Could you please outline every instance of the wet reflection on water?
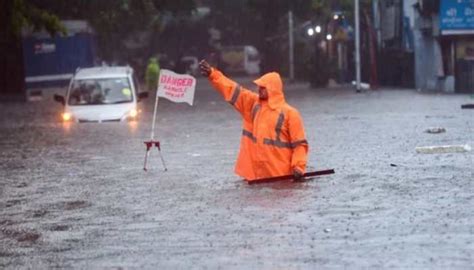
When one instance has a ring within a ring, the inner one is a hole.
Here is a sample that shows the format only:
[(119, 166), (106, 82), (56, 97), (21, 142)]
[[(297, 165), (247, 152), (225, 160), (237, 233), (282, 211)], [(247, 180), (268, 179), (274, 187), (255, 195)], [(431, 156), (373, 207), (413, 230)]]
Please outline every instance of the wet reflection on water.
[(134, 121), (128, 121), (127, 126), (128, 126), (128, 130), (132, 133), (130, 134), (136, 134), (137, 130), (138, 130), (139, 124), (137, 120), (132, 120)]
[(65, 122), (63, 120), (62, 125), (62, 127), (65, 133), (65, 134), (69, 134), (71, 130), (73, 123), (69, 121)]

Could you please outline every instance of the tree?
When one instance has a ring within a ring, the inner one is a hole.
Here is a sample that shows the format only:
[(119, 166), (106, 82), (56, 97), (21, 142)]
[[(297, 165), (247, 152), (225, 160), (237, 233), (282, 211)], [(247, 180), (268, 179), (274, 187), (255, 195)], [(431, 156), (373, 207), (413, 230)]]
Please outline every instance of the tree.
[(65, 33), (65, 29), (61, 24), (59, 18), (51, 13), (39, 8), (27, 0), (2, 0), (0, 3), (0, 10), (7, 10), (6, 14), (0, 17), (0, 98), (3, 99), (25, 100), (25, 90), (23, 58), (21, 34), (23, 28), (27, 26), (36, 30), (44, 29), (53, 35), (59, 33)]
[(255, 45), (262, 55), (265, 63), (264, 70), (280, 70), (286, 60), (280, 52), (282, 48), (286, 46), (287, 40), (287, 15), (289, 10), (292, 9), (295, 15), (301, 18), (308, 18), (311, 13), (311, 0), (228, 0), (224, 1), (216, 0), (210, 0), (208, 3), (212, 11), (212, 20), (209, 25), (220, 30), (222, 34), (222, 38), (221, 42), (225, 45), (237, 45), (250, 44)]
[[(58, 0), (31, 0), (39, 3), (37, 4), (57, 14), (63, 19), (76, 19), (87, 20), (94, 29), (97, 35), (99, 51), (102, 59), (108, 62), (128, 62), (131, 57), (136, 57), (136, 54), (141, 54), (140, 57), (147, 59), (154, 54), (154, 47), (158, 46), (159, 37), (163, 31), (177, 19), (187, 16), (194, 10), (195, 4), (193, 0), (70, 0), (66, 1)], [(127, 47), (130, 43), (135, 44)]]
[[(316, 21), (318, 24), (326, 26), (328, 32), (333, 35), (333, 40), (328, 44), (328, 48), (334, 52), (338, 43), (339, 42), (343, 43), (349, 50), (348, 58), (351, 58), (353, 47), (353, 42), (350, 42), (346, 39), (337, 39), (339, 33), (339, 37), (341, 37), (346, 29), (343, 26), (351, 25), (354, 20), (354, 0), (312, 0), (312, 7)], [(337, 63), (335, 57), (328, 57), (318, 45), (319, 41), (318, 38), (324, 38), (325, 36), (316, 38), (312, 56), (309, 60), (305, 72), (306, 77), (313, 87), (325, 87), (329, 78), (338, 78), (342, 80), (347, 80), (346, 73), (354, 63), (351, 61), (347, 70), (338, 70)], [(368, 7), (370, 10), (371, 1), (367, 0), (361, 0), (361, 10)], [(335, 13), (343, 15), (343, 18), (333, 19)]]
[[(194, 8), (194, 0), (54, 0), (1, 0), (0, 5), (0, 10), (7, 10), (7, 15), (0, 18), (0, 48), (2, 52), (0, 67), (0, 93), (4, 96), (25, 96), (24, 71), (23, 62), (21, 32), (24, 27), (31, 27), (36, 31), (44, 29), (52, 35), (59, 33), (66, 33), (58, 18), (87, 20), (92, 26), (97, 34), (99, 53), (102, 59), (109, 62), (115, 62), (124, 64), (132, 62), (133, 58), (139, 58), (148, 59), (150, 55), (154, 54), (157, 46), (155, 37), (160, 35), (165, 28), (167, 23), (180, 14), (189, 14)], [(138, 43), (141, 47), (135, 51), (126, 47), (127, 40)], [(141, 36), (147, 36), (146, 40), (141, 40)]]

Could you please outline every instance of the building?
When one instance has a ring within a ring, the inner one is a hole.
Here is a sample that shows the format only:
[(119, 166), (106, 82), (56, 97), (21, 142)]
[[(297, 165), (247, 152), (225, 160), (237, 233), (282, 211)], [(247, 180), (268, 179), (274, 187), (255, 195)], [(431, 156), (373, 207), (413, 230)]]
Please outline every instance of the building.
[(474, 0), (420, 0), (415, 2), (412, 7), (416, 10), (413, 14), (415, 23), (413, 28), (415, 39), (415, 75), (416, 87), (420, 89), (437, 90), (445, 92), (468, 93), (474, 93)]
[(446, 92), (467, 93), (474, 93), (474, 0), (375, 0), (373, 5), (375, 25), (380, 62), (381, 78), (381, 84), (390, 85), (399, 81), (399, 86), (410, 86), (425, 90), (434, 90)]

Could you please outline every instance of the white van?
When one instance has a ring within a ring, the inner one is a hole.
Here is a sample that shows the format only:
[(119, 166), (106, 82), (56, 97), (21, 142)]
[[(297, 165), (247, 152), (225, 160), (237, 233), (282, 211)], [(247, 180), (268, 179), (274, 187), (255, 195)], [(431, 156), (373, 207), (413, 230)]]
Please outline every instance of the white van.
[(77, 70), (70, 82), (66, 97), (55, 95), (54, 99), (64, 105), (64, 111), (62, 115), (63, 121), (86, 122), (125, 121), (137, 119), (139, 112), (137, 106), (137, 102), (148, 96), (148, 92), (139, 92), (138, 86), (131, 67), (117, 66), (115, 67), (104, 66), (100, 67), (86, 68)]
[(243, 46), (228, 46), (222, 47), (221, 52), (221, 60), (224, 65), (225, 71), (230, 73), (235, 72), (243, 72), (249, 75), (256, 75), (260, 73), (260, 56), (258, 50), (254, 46), (247, 45)]

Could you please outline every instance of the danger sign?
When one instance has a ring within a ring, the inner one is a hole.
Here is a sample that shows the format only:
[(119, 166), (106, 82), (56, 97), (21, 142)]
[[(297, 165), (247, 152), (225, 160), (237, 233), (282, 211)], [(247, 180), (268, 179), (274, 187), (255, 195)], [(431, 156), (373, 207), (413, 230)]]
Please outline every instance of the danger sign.
[(196, 79), (189, 75), (178, 74), (170, 70), (162, 69), (160, 72), (157, 94), (158, 96), (163, 97), (171, 101), (178, 103), (185, 102), (191, 105), (193, 105), (194, 94), (196, 85)]

